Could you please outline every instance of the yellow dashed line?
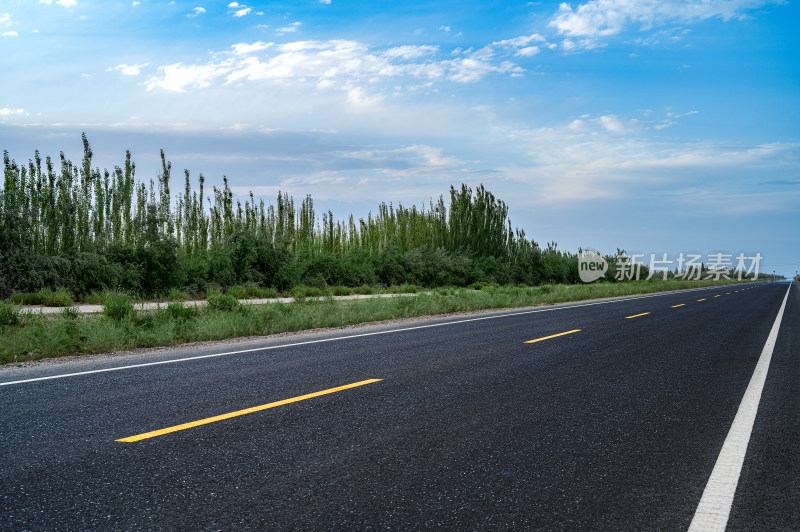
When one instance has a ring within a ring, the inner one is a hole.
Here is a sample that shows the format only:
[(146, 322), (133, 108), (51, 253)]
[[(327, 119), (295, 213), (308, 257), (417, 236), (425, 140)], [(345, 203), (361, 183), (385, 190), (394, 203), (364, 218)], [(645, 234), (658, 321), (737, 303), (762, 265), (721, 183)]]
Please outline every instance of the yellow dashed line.
[(581, 331), (580, 329), (575, 329), (577, 330), (573, 330), (556, 334), (536, 339), (524, 342), (525, 343), (534, 343), (545, 340), (557, 337), (575, 333)]
[(119, 442), (135, 442), (150, 438), (207, 424), (272, 408), (321, 396), (372, 383), (381, 381), (383, 379), (370, 379), (338, 387), (324, 390), (267, 404), (199, 420), (137, 435), (116, 440)]

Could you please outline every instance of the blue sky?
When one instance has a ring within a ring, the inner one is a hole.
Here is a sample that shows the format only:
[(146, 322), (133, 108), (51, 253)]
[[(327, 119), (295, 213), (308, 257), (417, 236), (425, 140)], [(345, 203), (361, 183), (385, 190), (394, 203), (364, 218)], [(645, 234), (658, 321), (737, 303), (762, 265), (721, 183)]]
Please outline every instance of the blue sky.
[(796, 27), (800, 12), (795, 1), (735, 0), (592, 0), (584, 2), (354, 2), (342, 0), (293, 2), (97, 2), (85, 0), (0, 0), (0, 146), (20, 162), (32, 157), (34, 151), (80, 159), (80, 132), (86, 131), (93, 146), (96, 166), (112, 168), (131, 149), (140, 180), (156, 176), (158, 152), (163, 147), (176, 170), (188, 169), (216, 184), (226, 174), (235, 192), (244, 195), (250, 190), (271, 200), (280, 189), (300, 198), (310, 192), (320, 210), (331, 208), (337, 217), (363, 216), (381, 201), (418, 205), (447, 192), (450, 184), (483, 184), (509, 204), (512, 223), (542, 245), (551, 240), (574, 252), (582, 246), (613, 254), (617, 247), (640, 253), (762, 253), (762, 268), (792, 275), (800, 265), (800, 97), (800, 40)]

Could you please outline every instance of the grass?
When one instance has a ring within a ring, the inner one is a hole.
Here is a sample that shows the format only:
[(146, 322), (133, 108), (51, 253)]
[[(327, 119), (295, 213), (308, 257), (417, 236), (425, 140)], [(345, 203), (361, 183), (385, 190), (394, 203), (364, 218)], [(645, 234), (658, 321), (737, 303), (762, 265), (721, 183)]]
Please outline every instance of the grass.
[(189, 294), (183, 291), (175, 289), (171, 289), (167, 296), (167, 301), (173, 302), (180, 301), (185, 301), (190, 298)]
[(121, 321), (135, 313), (135, 310), (131, 298), (122, 294), (111, 294), (106, 299), (103, 312), (105, 316), (113, 320)]
[(33, 293), (16, 293), (9, 297), (9, 302), (19, 305), (41, 305), (51, 307), (64, 307), (71, 306), (73, 302), (72, 295), (66, 289), (60, 288), (54, 291), (45, 288)]
[(82, 302), (87, 304), (104, 305), (109, 294), (109, 293), (104, 291), (100, 292), (94, 291), (89, 294), (83, 297)]
[(20, 308), (11, 303), (4, 302), (0, 302), (0, 326), (9, 325), (17, 325), (20, 321)]
[(227, 294), (212, 294), (207, 299), (207, 308), (213, 311), (225, 311), (230, 312), (239, 309), (241, 306), (237, 298), (230, 294), (226, 293)]
[[(722, 283), (691, 281), (653, 281), (582, 285), (545, 285), (536, 287), (485, 285), (473, 288), (443, 288), (406, 297), (357, 300), (301, 299), (292, 304), (274, 303), (256, 306), (244, 305), (230, 294), (211, 293), (207, 308), (198, 308), (177, 302), (156, 311), (136, 311), (130, 298), (117, 294), (108, 298), (104, 315), (82, 316), (66, 310), (60, 315), (49, 317), (35, 313), (20, 313), (18, 306), (0, 302), (0, 363), (54, 357), (68, 354), (93, 353), (256, 335), (263, 335), (325, 327), (335, 327), (375, 321), (466, 311), (521, 307), (707, 286)], [(396, 293), (407, 293), (398, 288)]]

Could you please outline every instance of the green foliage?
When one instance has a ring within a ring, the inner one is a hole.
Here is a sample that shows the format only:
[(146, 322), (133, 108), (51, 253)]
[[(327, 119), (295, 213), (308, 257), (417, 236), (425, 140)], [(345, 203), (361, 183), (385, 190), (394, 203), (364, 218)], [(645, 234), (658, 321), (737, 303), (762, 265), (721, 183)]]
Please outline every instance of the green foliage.
[(279, 193), (273, 206), (253, 198), (236, 200), (226, 178), (222, 188), (207, 189), (202, 173), (194, 190), (189, 170), (184, 171), (184, 189), (176, 193), (171, 187), (171, 165), (161, 150), (161, 167), (156, 179), (138, 180), (130, 153), (112, 171), (93, 168), (93, 150), (84, 134), (82, 160), (76, 165), (61, 155), (57, 161), (36, 153), (26, 164), (19, 164), (4, 153), (4, 177), (0, 191), (0, 298), (15, 292), (33, 293), (62, 287), (79, 298), (106, 291), (119, 291), (151, 297), (177, 290), (201, 293), (212, 287), (230, 287), (239, 298), (243, 286), (247, 297), (254, 297), (258, 289), (285, 290), (300, 285), (325, 290), (329, 287), (390, 286), (413, 284), (429, 288), (446, 285), (465, 286), (474, 283), (578, 283), (577, 255), (559, 251), (553, 243), (543, 249), (510, 224), (507, 205), (483, 187), (451, 187), (447, 195), (420, 207), (381, 203), (366, 219), (336, 220), (330, 211), (317, 215), (312, 198), (308, 195), (297, 205), (293, 197)]
[(321, 297), (325, 295), (322, 289), (313, 286), (299, 285), (292, 288), (291, 293), (294, 298), (300, 300), (304, 299), (308, 297)]
[(76, 307), (72, 306), (65, 306), (60, 313), (63, 318), (72, 320), (80, 318), (80, 313)]
[(252, 284), (248, 284), (245, 288), (245, 293), (247, 298), (258, 299), (264, 299), (275, 298), (278, 296), (278, 292), (274, 289), (270, 288), (261, 288), (257, 286)]
[(26, 292), (13, 294), (9, 297), (9, 301), (16, 304), (33, 305), (42, 305), (52, 307), (64, 307), (72, 305), (73, 301), (72, 295), (65, 288), (60, 288), (54, 291), (47, 288), (43, 288), (35, 293)]
[(368, 295), (376, 293), (374, 286), (369, 285), (365, 284), (360, 286), (353, 288), (352, 292), (355, 294)]
[(104, 314), (113, 320), (120, 321), (135, 315), (135, 310), (131, 298), (123, 294), (109, 294), (104, 305)]
[(183, 303), (176, 302), (174, 303), (169, 303), (167, 307), (163, 311), (164, 313), (169, 319), (177, 321), (185, 321), (194, 318), (199, 315), (199, 311), (197, 307), (193, 306), (184, 306)]
[(179, 302), (188, 300), (189, 296), (186, 292), (173, 288), (168, 292), (166, 300), (171, 301), (175, 301)]
[(408, 280), (412, 283), (430, 287), (454, 285), (463, 286), (468, 281), (469, 261), (468, 256), (462, 252), (449, 252), (442, 248), (432, 248), (424, 246), (410, 251), (406, 257), (408, 276)]
[(15, 293), (9, 296), (8, 300), (12, 303), (19, 305), (38, 305), (42, 304), (42, 295), (40, 292), (30, 293)]
[(335, 286), (328, 289), (329, 293), (334, 296), (344, 296), (351, 295), (355, 289), (343, 286)]
[(214, 311), (231, 312), (240, 309), (241, 305), (238, 300), (229, 294), (213, 293), (207, 297), (207, 303), (208, 309)]
[(226, 294), (230, 295), (236, 299), (245, 299), (247, 296), (247, 290), (243, 286), (238, 285), (230, 287), (226, 290)]
[(20, 308), (12, 304), (0, 301), (0, 325), (17, 325), (20, 321)]
[(405, 283), (401, 285), (394, 285), (387, 288), (386, 293), (417, 293), (423, 290), (420, 287), (412, 284)]
[(108, 296), (108, 292), (104, 291), (101, 292), (97, 291), (92, 291), (92, 292), (82, 297), (82, 301), (83, 303), (99, 305), (104, 305)]
[(73, 299), (70, 293), (66, 289), (60, 288), (54, 291), (45, 288), (40, 291), (41, 300), (44, 306), (53, 307), (67, 307), (72, 305)]

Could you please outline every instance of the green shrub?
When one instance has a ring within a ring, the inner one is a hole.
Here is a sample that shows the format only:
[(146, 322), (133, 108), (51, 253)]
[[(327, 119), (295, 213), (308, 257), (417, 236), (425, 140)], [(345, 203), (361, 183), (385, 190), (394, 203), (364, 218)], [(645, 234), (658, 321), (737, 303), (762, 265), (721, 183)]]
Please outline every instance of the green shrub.
[(247, 292), (245, 288), (236, 284), (235, 286), (230, 287), (226, 290), (226, 294), (227, 294), (238, 300), (239, 299), (243, 299), (247, 297)]
[(260, 289), (258, 297), (263, 298), (276, 298), (279, 296), (278, 291), (272, 288), (267, 288), (263, 289)]
[(108, 294), (106, 291), (100, 292), (94, 291), (89, 294), (83, 297), (82, 300), (84, 303), (91, 304), (101, 305), (105, 304)]
[(335, 296), (342, 296), (351, 295), (355, 290), (344, 286), (335, 286), (329, 288), (329, 293)]
[(208, 309), (216, 311), (233, 311), (238, 309), (242, 306), (237, 299), (228, 294), (214, 293), (207, 298)]
[(171, 289), (167, 296), (167, 301), (185, 301), (189, 299), (189, 295), (185, 292), (177, 289)]
[(277, 290), (270, 288), (260, 288), (259, 286), (252, 284), (245, 285), (246, 297), (256, 299), (263, 298), (275, 298), (278, 294)]
[(40, 292), (42, 296), (42, 305), (50, 307), (64, 307), (71, 306), (73, 302), (72, 295), (65, 288), (59, 288), (53, 292), (48, 289), (44, 289)]
[(324, 295), (322, 290), (316, 287), (309, 286), (305, 285), (298, 285), (291, 290), (291, 294), (297, 299), (303, 299), (309, 297), (320, 297)]
[(376, 291), (374, 287), (367, 285), (362, 285), (353, 289), (352, 293), (367, 295), (374, 294)]
[(428, 246), (422, 246), (408, 252), (405, 257), (406, 269), (409, 280), (427, 287), (458, 286), (466, 284), (471, 259), (463, 252), (449, 251), (443, 248), (436, 248)]
[(193, 306), (184, 306), (184, 304), (180, 302), (174, 302), (169, 304), (163, 312), (164, 312), (168, 318), (177, 321), (185, 321), (196, 317), (199, 313), (197, 307)]
[(41, 291), (37, 292), (25, 292), (15, 293), (10, 296), (9, 299), (10, 302), (17, 305), (41, 305), (43, 302), (43, 296)]
[(115, 320), (120, 321), (135, 314), (134, 306), (131, 299), (127, 296), (123, 294), (111, 294), (107, 297), (104, 309), (104, 314), (109, 317)]
[(162, 294), (167, 292), (171, 287), (184, 285), (183, 270), (178, 266), (177, 246), (173, 235), (148, 235), (147, 240), (136, 247), (134, 253), (135, 260), (139, 269), (143, 274), (140, 281), (141, 289), (140, 293), (147, 295)]
[(421, 291), (421, 288), (415, 285), (405, 283), (400, 285), (393, 285), (386, 289), (386, 292), (395, 294), (398, 293), (417, 293)]
[(210, 286), (205, 292), (203, 296), (206, 300), (207, 299), (214, 296), (222, 294), (222, 293), (221, 289), (217, 286)]
[(14, 305), (4, 302), (0, 302), (0, 325), (15, 325), (19, 323), (20, 319), (19, 320), (20, 308)]
[(72, 320), (76, 319), (80, 317), (80, 313), (76, 307), (72, 306), (65, 306), (60, 313), (63, 318)]

